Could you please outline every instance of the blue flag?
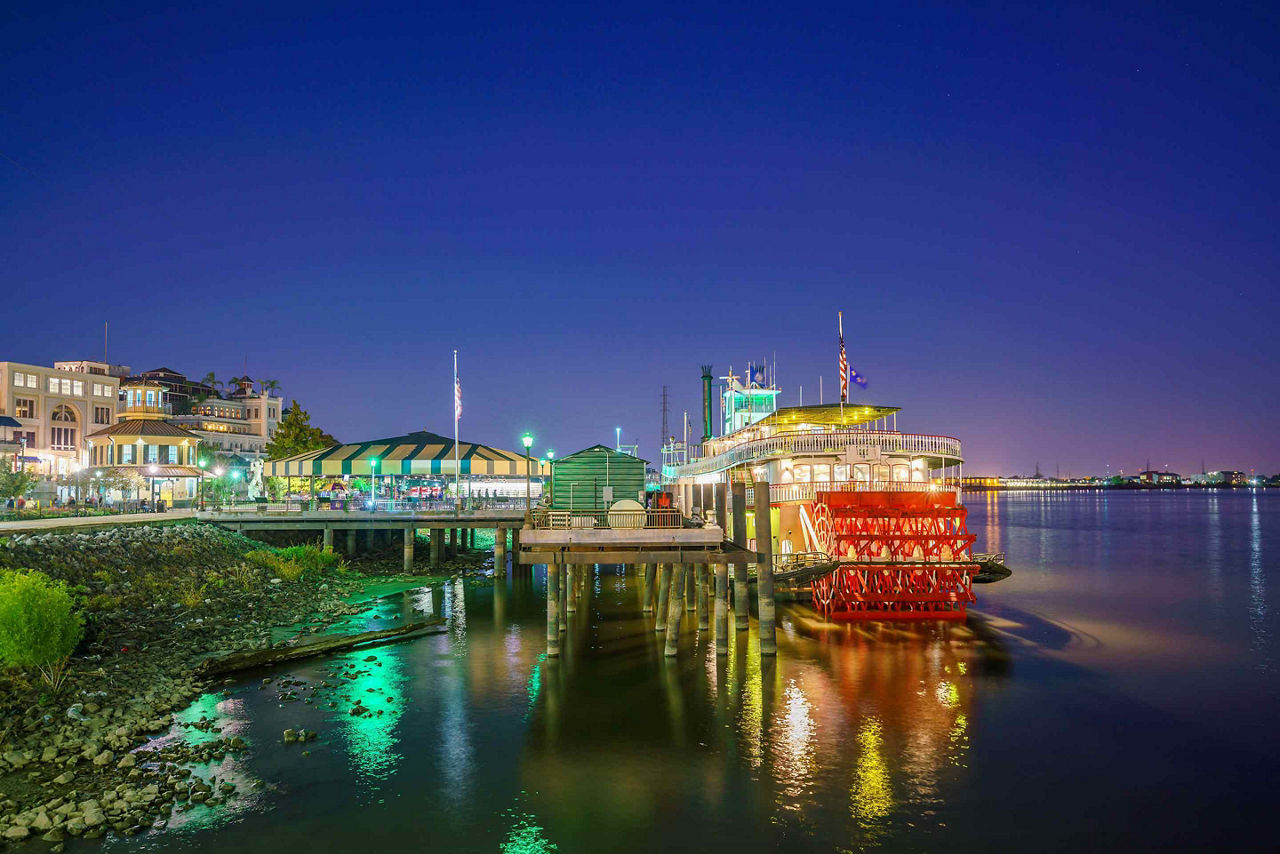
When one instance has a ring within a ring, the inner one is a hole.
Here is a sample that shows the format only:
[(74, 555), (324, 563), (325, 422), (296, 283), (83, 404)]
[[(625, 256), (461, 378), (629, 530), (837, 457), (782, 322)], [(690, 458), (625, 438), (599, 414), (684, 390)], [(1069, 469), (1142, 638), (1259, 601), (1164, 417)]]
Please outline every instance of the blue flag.
[(867, 379), (854, 368), (849, 368), (849, 377), (850, 381), (861, 388), (867, 388)]

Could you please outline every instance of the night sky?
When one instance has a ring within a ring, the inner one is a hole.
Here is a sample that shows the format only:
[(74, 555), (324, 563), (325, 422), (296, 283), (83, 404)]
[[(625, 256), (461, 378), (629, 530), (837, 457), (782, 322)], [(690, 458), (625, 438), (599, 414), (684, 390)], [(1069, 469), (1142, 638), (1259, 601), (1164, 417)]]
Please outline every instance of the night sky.
[(615, 426), (656, 460), (662, 384), (671, 386), (673, 431), (686, 409), (698, 420), (700, 363), (723, 372), (775, 354), (785, 404), (835, 394), (837, 310), (843, 310), (850, 362), (871, 381), (853, 400), (901, 406), (900, 429), (961, 437), (972, 473), (1138, 471), (1142, 466), (1280, 471), (1280, 347), (1277, 343), (1278, 17), (1269, 4), (1101, 8), (887, 4), (708, 8), (612, 5), (217, 3), (149, 10), (124, 4), (6, 3), (0, 13), (0, 258), (7, 297), (0, 309), (0, 358), (37, 363), (102, 356), (102, 321), (110, 320), (110, 359), (135, 367), (272, 378), (343, 441), (451, 428), (451, 350), (459, 349), (464, 397), (463, 437), (513, 449), (526, 428), (560, 454), (613, 439)]

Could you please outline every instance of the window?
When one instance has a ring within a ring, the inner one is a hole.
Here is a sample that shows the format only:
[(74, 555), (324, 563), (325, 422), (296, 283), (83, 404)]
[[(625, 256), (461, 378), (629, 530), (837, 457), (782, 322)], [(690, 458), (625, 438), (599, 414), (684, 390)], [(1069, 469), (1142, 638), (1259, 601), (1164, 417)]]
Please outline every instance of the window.
[(159, 446), (153, 445), (146, 445), (146, 463), (156, 463), (159, 461), (158, 456)]
[(67, 427), (53, 427), (51, 430), (51, 448), (55, 450), (74, 450), (76, 447), (76, 432), (75, 428)]
[(13, 373), (13, 385), (16, 387), (25, 387), (25, 374), (21, 373)]
[(813, 467), (813, 481), (828, 482), (831, 480), (831, 466), (828, 464), (815, 464)]
[(49, 377), (47, 380), (47, 389), (48, 393), (57, 394), (58, 392), (59, 386), (57, 378)]
[(111, 422), (111, 411), (110, 407), (94, 406), (94, 424), (109, 425)]
[(77, 380), (72, 382), (72, 394), (75, 396), (80, 397), (84, 395), (84, 385), (82, 381)]
[(117, 455), (119, 464), (123, 465), (128, 464), (132, 464), (135, 460), (135, 447), (129, 444), (119, 446)]
[(51, 416), (51, 420), (57, 422), (69, 422), (73, 423), (78, 420), (74, 409), (66, 405), (58, 405), (53, 410)]
[(36, 402), (34, 399), (22, 398), (15, 398), (15, 416), (19, 418), (33, 419), (37, 417)]
[(38, 379), (36, 375), (26, 374), (26, 388), (37, 389), (38, 387)]

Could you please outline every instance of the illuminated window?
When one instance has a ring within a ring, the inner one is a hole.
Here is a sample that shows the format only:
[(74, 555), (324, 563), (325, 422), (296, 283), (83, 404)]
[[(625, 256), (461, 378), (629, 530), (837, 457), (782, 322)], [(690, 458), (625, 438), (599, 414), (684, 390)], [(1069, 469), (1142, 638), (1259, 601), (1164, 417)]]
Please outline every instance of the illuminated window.
[(84, 385), (82, 381), (72, 381), (72, 394), (79, 397), (84, 395)]
[(159, 446), (153, 445), (145, 445), (146, 453), (146, 463), (155, 463), (159, 462)]
[(36, 402), (34, 399), (22, 398), (15, 398), (15, 417), (22, 418), (32, 419), (37, 417)]
[(849, 481), (850, 477), (850, 468), (848, 464), (837, 464), (834, 468), (834, 479), (839, 482)]
[(793, 467), (794, 482), (799, 483), (807, 483), (811, 481), (812, 468), (808, 465), (797, 465)]
[(135, 463), (135, 447), (129, 444), (119, 446), (118, 451), (118, 462), (123, 465)]
[(16, 387), (25, 387), (25, 374), (21, 373), (14, 373), (13, 378), (13, 385)]
[(813, 467), (813, 477), (814, 481), (827, 482), (831, 480), (831, 464), (815, 464)]
[(58, 392), (59, 386), (57, 378), (51, 377), (47, 379), (47, 389), (48, 393), (57, 394)]

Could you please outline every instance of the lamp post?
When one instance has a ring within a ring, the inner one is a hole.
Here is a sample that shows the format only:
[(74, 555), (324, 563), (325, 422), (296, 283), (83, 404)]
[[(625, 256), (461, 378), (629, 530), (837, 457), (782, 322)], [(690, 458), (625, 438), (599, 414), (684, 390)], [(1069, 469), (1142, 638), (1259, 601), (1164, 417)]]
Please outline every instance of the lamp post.
[(526, 513), (531, 509), (531, 492), (530, 469), (531, 463), (529, 451), (533, 443), (533, 436), (527, 432), (520, 437), (525, 450), (526, 464)]
[(150, 494), (151, 511), (155, 513), (156, 501), (156, 475), (159, 468), (155, 465), (149, 465), (148, 470), (150, 483), (149, 496)]
[(620, 443), (620, 432), (621, 428), (620, 427), (615, 427), (615, 450), (620, 451), (621, 446)]
[(371, 457), (369, 461), (371, 474), (370, 479), (371, 496), (370, 509), (375, 509), (376, 505), (376, 472), (379, 460), (375, 457)]
[[(550, 477), (550, 472), (551, 464), (555, 454), (554, 450), (548, 448), (546, 454), (548, 469), (548, 474)], [(545, 496), (546, 490), (546, 484), (544, 481), (542, 495)]]
[(200, 471), (199, 494), (198, 502), (200, 511), (205, 509), (204, 493), (205, 483), (205, 470), (208, 464), (208, 460), (202, 457), (198, 459), (197, 464)]

